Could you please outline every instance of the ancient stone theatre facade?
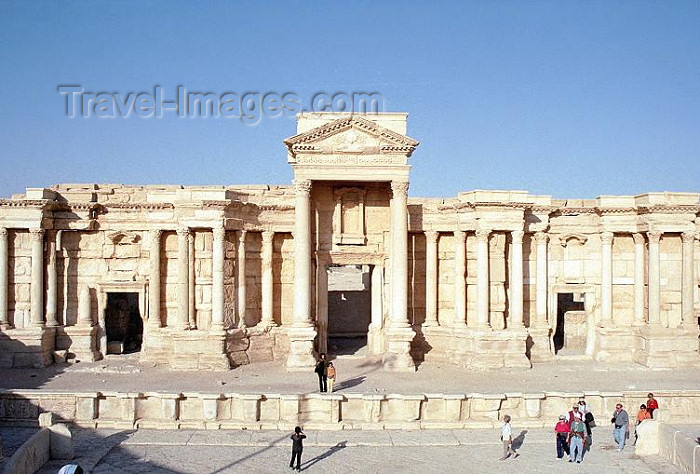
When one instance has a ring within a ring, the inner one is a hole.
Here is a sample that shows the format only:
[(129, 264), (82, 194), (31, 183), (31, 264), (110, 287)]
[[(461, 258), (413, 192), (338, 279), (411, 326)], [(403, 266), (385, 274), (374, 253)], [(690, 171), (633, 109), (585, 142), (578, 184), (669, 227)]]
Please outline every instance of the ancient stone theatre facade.
[[(409, 163), (419, 143), (406, 135), (406, 114), (353, 115), (324, 113), (299, 116), (298, 134), (284, 141), (294, 178), (292, 186), (132, 186), (101, 184), (62, 184), (47, 188), (28, 188), (24, 194), (0, 200), (0, 367), (44, 366), (58, 359), (96, 360), (108, 354), (139, 352), (142, 360), (166, 364), (176, 369), (227, 369), (244, 364), (276, 360), (293, 370), (309, 370), (317, 352), (334, 351), (333, 339), (359, 341), (359, 356), (382, 360), (386, 369), (411, 371), (425, 359), (441, 360), (464, 368), (528, 367), (532, 362), (570, 358), (636, 362), (649, 367), (697, 366), (698, 356), (700, 194), (663, 192), (629, 196), (602, 196), (595, 199), (555, 199), (519, 191), (467, 191), (446, 199), (409, 197)], [(416, 172), (427, 172), (417, 155)]]

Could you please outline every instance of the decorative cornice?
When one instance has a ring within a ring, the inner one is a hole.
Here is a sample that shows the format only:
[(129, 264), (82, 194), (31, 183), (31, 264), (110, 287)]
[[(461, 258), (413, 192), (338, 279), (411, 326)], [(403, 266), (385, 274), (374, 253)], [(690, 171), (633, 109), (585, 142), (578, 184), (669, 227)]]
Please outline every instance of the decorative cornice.
[(101, 205), (108, 209), (116, 209), (139, 210), (157, 210), (174, 209), (175, 205), (171, 203), (106, 203)]

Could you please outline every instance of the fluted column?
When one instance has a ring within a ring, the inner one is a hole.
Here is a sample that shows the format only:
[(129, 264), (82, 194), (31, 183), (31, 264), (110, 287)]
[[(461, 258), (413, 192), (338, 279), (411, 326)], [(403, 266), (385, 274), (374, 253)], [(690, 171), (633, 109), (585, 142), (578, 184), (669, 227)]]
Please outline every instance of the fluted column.
[(43, 245), (44, 229), (30, 229), (31, 243), (31, 263), (32, 267), (31, 274), (31, 311), (30, 318), (32, 326), (43, 327), (44, 323), (44, 260)]
[(189, 329), (196, 329), (197, 325), (196, 320), (196, 282), (195, 259), (195, 234), (191, 231), (188, 235), (188, 323)]
[(261, 325), (267, 327), (274, 325), (273, 314), (273, 249), (274, 231), (264, 231), (262, 234), (262, 279), (261, 283), (262, 297), (261, 307), (262, 311)]
[(649, 286), (648, 290), (649, 294), (649, 325), (660, 325), (660, 319), (660, 240), (662, 233), (658, 231), (648, 231), (649, 246), (648, 250), (649, 256)]
[(223, 331), (224, 327), (224, 271), (225, 249), (225, 229), (222, 227), (214, 227), (212, 230), (213, 236), (212, 259), (212, 321), (210, 331)]
[(47, 299), (46, 306), (46, 326), (53, 327), (59, 326), (59, 322), (57, 316), (57, 282), (58, 278), (57, 273), (57, 247), (60, 237), (60, 233), (63, 231), (57, 231), (54, 236), (48, 243), (47, 281), (47, 286), (46, 295)]
[(9, 321), (8, 308), (8, 289), (9, 285), (8, 272), (9, 265), (8, 244), (8, 230), (4, 227), (0, 227), (0, 329), (4, 330), (12, 328)]
[(613, 233), (609, 232), (603, 232), (601, 235), (601, 321), (602, 326), (608, 326), (613, 323), (612, 318), (612, 251)]
[(636, 233), (632, 235), (635, 243), (634, 290), (634, 308), (633, 325), (640, 326), (645, 325), (645, 254), (645, 239), (642, 234)]
[(523, 322), (523, 241), (524, 231), (512, 231), (511, 236), (510, 283), (511, 296), (509, 312), (510, 328), (523, 328)]
[(160, 243), (162, 230), (157, 229), (150, 232), (150, 236), (149, 271), (150, 275), (149, 282), (149, 312), (147, 324), (151, 327), (157, 328), (161, 326), (160, 305), (161, 307), (161, 290)]
[(489, 327), (489, 248), (489, 237), (492, 230), (484, 229), (476, 230), (477, 244), (477, 318), (476, 325), (480, 328), (485, 328)]
[(453, 327), (460, 328), (466, 327), (466, 273), (466, 232), (462, 231), (455, 231), (454, 234), (455, 247), (454, 252), (454, 269), (455, 273), (454, 288), (454, 316)]
[(407, 306), (408, 290), (408, 220), (407, 195), (409, 186), (409, 182), (391, 181), (392, 192), (391, 211), (391, 229), (392, 251), (391, 255), (392, 283), (392, 310), (390, 320), (391, 327), (409, 327)]
[(189, 228), (181, 228), (177, 230), (178, 242), (178, 329), (183, 330), (189, 329), (189, 247), (188, 237), (190, 233)]
[(438, 301), (437, 297), (438, 271), (438, 232), (434, 231), (425, 231), (426, 241), (426, 313), (424, 326), (429, 327), (438, 325), (437, 314), (437, 305)]
[(694, 288), (695, 284), (694, 265), (694, 247), (695, 233), (691, 231), (687, 231), (682, 234), (682, 302), (681, 307), (682, 325), (697, 328), (697, 319), (694, 314)]
[(294, 268), (295, 272), (293, 325), (297, 327), (306, 327), (311, 326), (311, 210), (310, 197), (312, 182), (308, 180), (294, 181), (296, 199), (295, 204), (295, 220), (294, 237), (295, 259)]
[(247, 230), (240, 230), (238, 237), (237, 260), (237, 303), (238, 327), (246, 327), (246, 302), (247, 294), (246, 271), (246, 240)]
[(548, 290), (547, 273), (547, 247), (548, 235), (544, 232), (539, 232), (535, 234), (536, 250), (536, 309), (535, 322), (534, 326), (547, 326), (547, 294)]

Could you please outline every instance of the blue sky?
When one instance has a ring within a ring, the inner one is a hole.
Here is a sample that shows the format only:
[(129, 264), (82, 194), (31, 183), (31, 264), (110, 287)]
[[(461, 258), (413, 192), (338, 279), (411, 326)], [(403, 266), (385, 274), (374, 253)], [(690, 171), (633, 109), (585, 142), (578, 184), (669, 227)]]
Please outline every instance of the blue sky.
[(379, 92), (385, 99), (385, 110), (409, 112), (408, 134), (421, 142), (412, 159), (410, 196), (450, 196), (469, 189), (520, 189), (561, 198), (588, 198), (606, 194), (639, 194), (649, 191), (700, 191), (700, 1), (485, 1), (471, 2), (47, 2), (1, 1), (0, 6), (0, 83), (6, 89), (0, 96), (1, 198), (31, 187), (80, 182), (139, 184), (288, 184), (292, 177), (282, 139), (296, 134), (293, 118), (266, 118), (253, 127), (231, 118), (179, 118), (174, 112), (160, 117), (66, 118), (65, 100), (56, 87), (74, 83), (91, 92), (146, 93), (159, 84), (172, 99), (179, 84), (191, 91), (282, 93), (293, 92), (305, 101), (318, 92)]

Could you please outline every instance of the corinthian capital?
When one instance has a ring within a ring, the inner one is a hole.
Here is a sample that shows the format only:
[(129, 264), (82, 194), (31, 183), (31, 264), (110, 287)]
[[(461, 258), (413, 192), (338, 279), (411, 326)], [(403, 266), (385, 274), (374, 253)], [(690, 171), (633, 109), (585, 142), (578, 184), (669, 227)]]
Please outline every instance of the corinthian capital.
[(658, 244), (662, 235), (662, 232), (657, 230), (650, 230), (647, 232), (648, 238), (650, 243)]
[(294, 188), (297, 195), (302, 195), (309, 196), (312, 188), (312, 180), (294, 180), (293, 183)]
[(44, 233), (44, 229), (40, 228), (33, 228), (29, 230), (32, 242), (42, 241), (43, 239)]
[(409, 184), (407, 181), (391, 181), (391, 187), (392, 193), (394, 197), (407, 197), (408, 194)]
[(476, 233), (477, 241), (488, 241), (488, 239), (492, 231), (489, 229), (480, 229), (475, 232)]
[(522, 244), (523, 241), (524, 231), (520, 230), (516, 230), (511, 232), (512, 243), (518, 245), (518, 244)]
[(613, 241), (614, 236), (612, 232), (602, 232), (601, 235), (601, 240), (602, 244), (607, 245), (611, 245)]
[(686, 231), (681, 234), (682, 239), (683, 243), (692, 243), (694, 240), (696, 235), (695, 232), (691, 231)]
[(438, 237), (438, 232), (433, 230), (429, 230), (424, 232), (425, 233), (426, 241), (429, 243), (437, 243)]
[(643, 245), (645, 243), (645, 239), (642, 233), (635, 233), (633, 234), (632, 234), (635, 244), (639, 245)]
[(546, 244), (549, 236), (546, 232), (538, 232), (534, 234), (534, 240), (539, 244)]

